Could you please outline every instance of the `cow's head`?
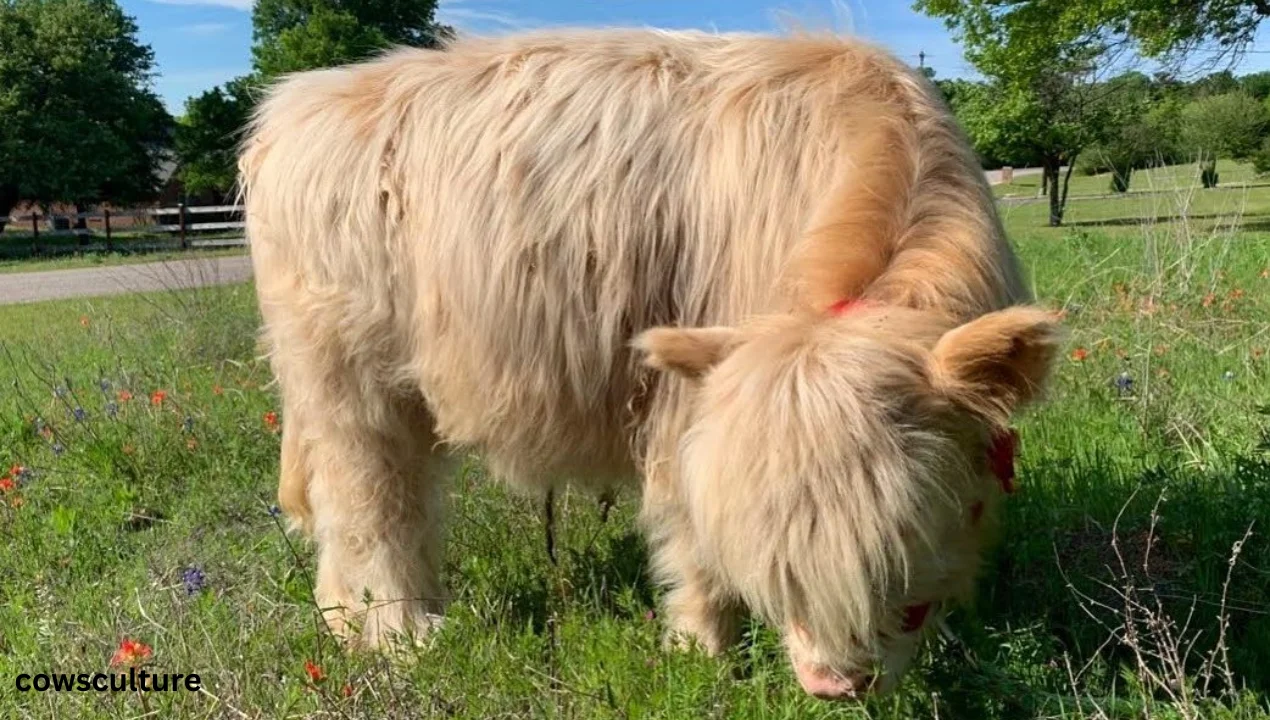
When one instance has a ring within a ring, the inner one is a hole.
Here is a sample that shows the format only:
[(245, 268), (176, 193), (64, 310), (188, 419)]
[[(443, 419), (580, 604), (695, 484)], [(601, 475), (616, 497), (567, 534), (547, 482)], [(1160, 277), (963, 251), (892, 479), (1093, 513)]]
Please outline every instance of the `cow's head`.
[(986, 529), (1003, 492), (1012, 489), (1012, 437), (1007, 428), (1013, 412), (1039, 395), (1059, 345), (1060, 329), (1053, 315), (1031, 307), (1010, 308), (959, 326), (940, 314), (883, 306), (860, 306), (816, 317), (782, 316), (760, 319), (739, 328), (652, 329), (636, 340), (651, 367), (693, 378), (693, 420), (680, 448), (678, 478), (705, 568), (782, 633), (802, 687), (816, 696), (836, 698), (892, 689), (913, 659), (923, 634), (950, 602), (970, 596)]

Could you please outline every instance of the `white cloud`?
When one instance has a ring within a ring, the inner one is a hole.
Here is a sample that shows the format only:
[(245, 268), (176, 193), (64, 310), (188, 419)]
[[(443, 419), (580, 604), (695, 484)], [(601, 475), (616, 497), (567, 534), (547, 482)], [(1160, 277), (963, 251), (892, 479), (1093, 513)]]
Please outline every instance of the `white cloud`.
[(224, 7), (242, 11), (250, 11), (254, 4), (254, 0), (150, 0), (160, 4), (177, 5), (196, 5)]
[(483, 32), (494, 30), (517, 30), (530, 28), (543, 25), (540, 21), (497, 9), (494, 2), (485, 2), (473, 3), (466, 0), (444, 0), (439, 5), (436, 15), (439, 22), (465, 30)]
[(232, 26), (228, 23), (207, 22), (209, 23), (197, 23), (180, 26), (176, 29), (180, 32), (193, 35), (206, 36), (219, 34), (229, 29)]

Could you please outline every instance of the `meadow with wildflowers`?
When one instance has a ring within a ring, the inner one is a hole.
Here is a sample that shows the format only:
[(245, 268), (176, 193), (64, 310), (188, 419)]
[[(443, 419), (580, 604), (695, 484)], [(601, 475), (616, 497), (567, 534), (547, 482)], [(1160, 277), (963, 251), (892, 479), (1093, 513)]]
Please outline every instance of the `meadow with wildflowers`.
[[(1049, 403), (1020, 421), (1019, 490), (1006, 504), (1001, 543), (990, 559), (975, 606), (956, 611), (897, 694), (856, 704), (829, 705), (804, 696), (772, 631), (752, 625), (743, 644), (722, 660), (661, 650), (656, 604), (629, 496), (607, 513), (593, 498), (570, 493), (556, 498), (556, 564), (547, 557), (541, 503), (511, 495), (487, 479), (478, 457), (464, 458), (450, 485), (446, 575), (454, 596), (447, 625), (424, 647), (377, 655), (347, 654), (324, 632), (312, 601), (312, 549), (286, 532), (274, 502), (281, 417), (266, 362), (256, 359), (254, 294), (247, 285), (0, 308), (0, 684), (0, 717), (386, 718), (491, 717), (1230, 718), (1270, 717), (1270, 319), (1270, 228), (1255, 212), (1270, 205), (1270, 186), (1073, 202), (1069, 229), (1041, 228), (1044, 205), (1002, 205), (1005, 217), (1041, 301), (1065, 314), (1071, 334)], [(21, 672), (113, 672), (138, 666), (156, 673), (198, 673), (203, 690), (183, 693), (15, 692), (12, 679)]]

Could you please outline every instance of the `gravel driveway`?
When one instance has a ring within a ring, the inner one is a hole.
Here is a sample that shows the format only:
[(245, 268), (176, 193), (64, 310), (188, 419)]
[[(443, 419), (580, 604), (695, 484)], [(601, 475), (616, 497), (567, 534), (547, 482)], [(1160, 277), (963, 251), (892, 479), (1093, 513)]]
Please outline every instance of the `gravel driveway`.
[(0, 274), (0, 305), (69, 298), (111, 295), (138, 292), (181, 289), (243, 282), (251, 278), (251, 262), (249, 256), (237, 256), (189, 259), (140, 264), (21, 273)]

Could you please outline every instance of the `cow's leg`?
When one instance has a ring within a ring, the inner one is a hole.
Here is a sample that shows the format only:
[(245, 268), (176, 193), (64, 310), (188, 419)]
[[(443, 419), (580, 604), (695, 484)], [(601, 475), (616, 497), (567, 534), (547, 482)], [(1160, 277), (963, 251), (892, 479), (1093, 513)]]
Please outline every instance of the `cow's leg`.
[(311, 475), (309, 498), (313, 516), (313, 533), (318, 546), (317, 599), (332, 630), (367, 646), (379, 646), (391, 635), (405, 634), (419, 639), (439, 620), (443, 601), (438, 484), (431, 463), (432, 448), (431, 421), (421, 402), (397, 401), (382, 409), (376, 423), (339, 423), (339, 411), (318, 418), (307, 446)]
[(663, 613), (667, 631), (667, 643), (675, 647), (686, 648), (695, 643), (711, 655), (722, 653), (738, 641), (745, 606), (701, 566), (687, 517), (675, 505), (660, 505), (646, 498), (642, 521), (648, 531), (651, 542), (654, 575), (668, 588), (663, 600)]

